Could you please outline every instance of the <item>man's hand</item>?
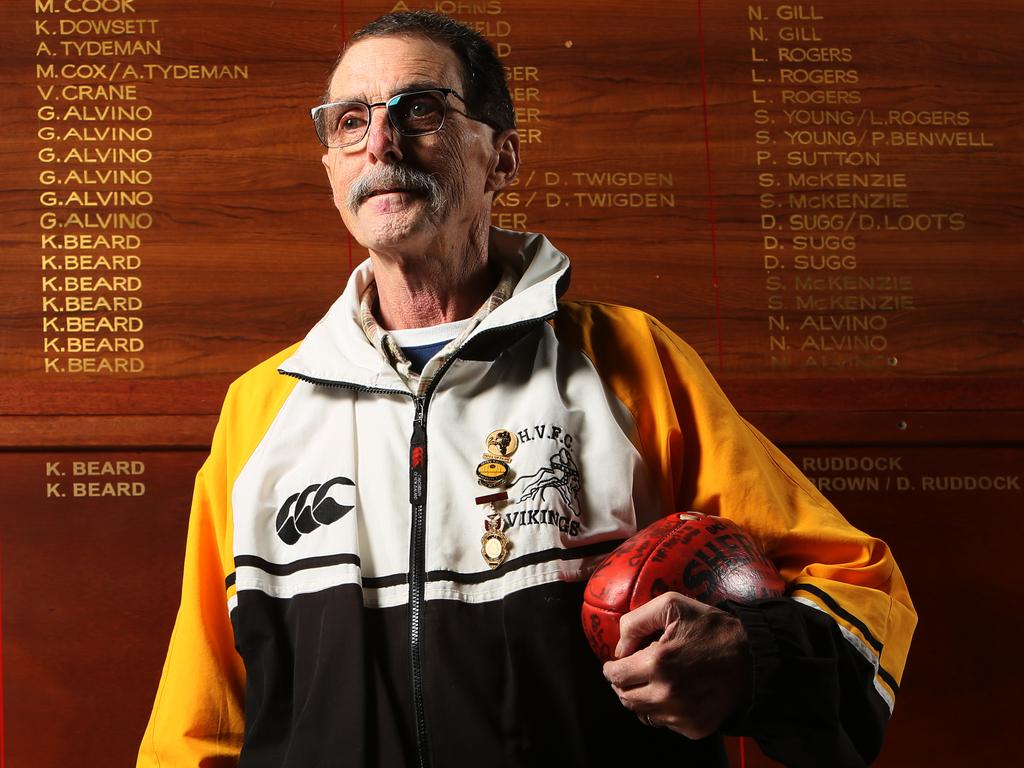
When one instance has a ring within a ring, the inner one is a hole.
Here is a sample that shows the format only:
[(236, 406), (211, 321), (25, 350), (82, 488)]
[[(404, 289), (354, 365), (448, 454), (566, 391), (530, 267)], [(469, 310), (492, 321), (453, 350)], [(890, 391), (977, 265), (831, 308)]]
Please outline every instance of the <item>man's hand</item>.
[[(724, 721), (750, 702), (752, 683), (752, 673), (747, 637), (738, 618), (675, 592), (669, 592), (620, 617), (620, 642), (615, 651), (616, 660), (605, 663), (602, 671), (624, 706), (650, 725), (667, 727), (693, 740), (713, 734)], [(653, 635), (656, 639), (644, 647)]]

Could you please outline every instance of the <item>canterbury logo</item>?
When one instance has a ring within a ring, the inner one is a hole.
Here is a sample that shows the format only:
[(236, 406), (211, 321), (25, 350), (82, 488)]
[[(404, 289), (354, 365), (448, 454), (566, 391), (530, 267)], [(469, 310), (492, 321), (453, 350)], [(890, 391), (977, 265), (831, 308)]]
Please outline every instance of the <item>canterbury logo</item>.
[(322, 525), (329, 525), (340, 519), (355, 506), (343, 504), (328, 494), (334, 488), (341, 486), (354, 487), (354, 482), (346, 477), (336, 477), (324, 483), (310, 485), (304, 491), (289, 496), (280, 509), (276, 518), (277, 534), (283, 542), (290, 545), (295, 544), (301, 536), (312, 532)]

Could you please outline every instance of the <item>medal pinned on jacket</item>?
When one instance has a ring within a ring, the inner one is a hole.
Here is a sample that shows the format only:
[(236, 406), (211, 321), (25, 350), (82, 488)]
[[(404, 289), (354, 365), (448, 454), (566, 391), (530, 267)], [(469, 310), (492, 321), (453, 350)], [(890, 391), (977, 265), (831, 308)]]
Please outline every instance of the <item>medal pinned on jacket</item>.
[[(506, 429), (495, 429), (487, 437), (485, 443), (487, 449), (476, 469), (477, 482), (483, 487), (496, 490), (507, 487), (511, 478), (510, 459), (518, 447), (518, 440), (515, 434)], [(480, 496), (475, 499), (477, 505), (486, 505), (489, 511), (484, 520), (484, 533), (481, 539), (481, 553), (484, 560), (492, 570), (501, 565), (506, 559), (512, 544), (504, 532), (505, 523), (496, 505), (509, 499), (506, 491), (501, 490), (493, 493)]]

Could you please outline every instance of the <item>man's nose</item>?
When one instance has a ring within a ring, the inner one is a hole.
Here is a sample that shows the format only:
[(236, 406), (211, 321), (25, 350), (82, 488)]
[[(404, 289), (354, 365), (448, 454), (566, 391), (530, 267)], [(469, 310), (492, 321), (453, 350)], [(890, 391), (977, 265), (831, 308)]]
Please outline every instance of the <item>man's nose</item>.
[(367, 153), (372, 156), (375, 160), (385, 162), (399, 162), (402, 158), (400, 143), (401, 137), (391, 124), (385, 107), (372, 110), (367, 137)]

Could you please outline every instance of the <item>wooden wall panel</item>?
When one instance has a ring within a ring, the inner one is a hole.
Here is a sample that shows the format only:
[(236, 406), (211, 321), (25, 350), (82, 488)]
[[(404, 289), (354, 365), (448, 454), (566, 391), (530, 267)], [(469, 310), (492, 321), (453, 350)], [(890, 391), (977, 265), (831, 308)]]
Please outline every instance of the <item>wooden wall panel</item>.
[[(307, 110), (317, 100), (344, 35), (391, 7), (438, 7), (490, 35), (507, 66), (524, 141), (522, 177), (496, 202), (494, 224), (545, 232), (575, 260), (572, 295), (633, 304), (657, 314), (695, 346), (743, 413), (791, 453), (855, 522), (894, 544), (923, 618), (882, 765), (902, 766), (1004, 763), (1005, 739), (977, 743), (976, 734), (1002, 731), (1023, 671), (993, 626), (1017, 626), (1008, 612), (1024, 417), (1024, 264), (1019, 257), (1022, 204), (1020, 39), (1024, 5), (1006, 0), (959, 4), (860, 2), (545, 3), (538, 0), (175, 2), (168, 0), (42, 0), (5, 6), (0, 35), (5, 133), (0, 148), (0, 231), (5, 279), (0, 286), (0, 471), (11, 501), (0, 513), (3, 723), (0, 765), (128, 764), (151, 700), (176, 600), (188, 494), (228, 381), (302, 335), (335, 298), (362, 250), (348, 238), (332, 208)], [(74, 476), (46, 476), (48, 461), (143, 461), (143, 497), (74, 497)], [(72, 712), (78, 725), (42, 741), (46, 717)], [(886, 471), (844, 469), (850, 458), (900, 460)], [(82, 753), (95, 731), (111, 734), (105, 757)], [(935, 716), (969, 726), (934, 736)], [(960, 622), (961, 605), (982, 608), (980, 621)]]
[(0, 528), (3, 532), (3, 663), (4, 765), (13, 768), (132, 765), (152, 705), (178, 602), (187, 519), (193, 478), (205, 454), (193, 451), (145, 451), (123, 452), (42, 451), (5, 454), (0, 477), (8, 501), (0, 507)]
[(1024, 663), (1017, 649), (1015, 596), (1021, 579), (1016, 545), (1024, 536), (1022, 477), (1024, 450), (1019, 446), (820, 446), (792, 448), (786, 452), (855, 525), (885, 540), (893, 549), (911, 591), (920, 618), (888, 738), (878, 765), (895, 767), (953, 766), (975, 761), (980, 765), (1004, 765), (1014, 762), (1015, 746), (1007, 737), (1013, 730), (1024, 673)]
[[(887, 393), (872, 409), (1021, 410), (1022, 276), (1019, 258), (1021, 172), (1016, 37), (1024, 10), (1004, 1), (938, 9), (918, 0), (894, 8), (888, 3), (644, 3), (625, 12), (616, 4), (493, 1), (437, 4), (491, 35), (508, 66), (523, 133), (524, 174), (495, 205), (495, 223), (548, 232), (577, 262), (575, 293), (644, 307), (663, 318), (694, 344), (743, 406), (758, 410), (857, 411), (866, 390)], [(320, 3), (308, 0), (256, 7), (236, 0), (198, 6), (138, 0), (121, 12), (75, 13), (76, 5), (48, 1), (16, 8), (2, 31), (9, 67), (3, 99), (11, 130), (3, 148), (4, 236), (9, 278), (4, 285), (4, 372), (14, 381), (0, 398), (3, 414), (73, 413), (211, 413), (233, 374), (301, 335), (335, 294), (362, 249), (351, 244), (331, 211), (306, 110), (318, 97), (341, 35), (392, 6), (381, 2)], [(846, 419), (846, 437), (856, 438), (860, 420)], [(797, 396), (809, 380), (817, 398)]]

